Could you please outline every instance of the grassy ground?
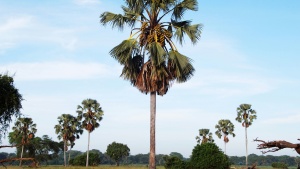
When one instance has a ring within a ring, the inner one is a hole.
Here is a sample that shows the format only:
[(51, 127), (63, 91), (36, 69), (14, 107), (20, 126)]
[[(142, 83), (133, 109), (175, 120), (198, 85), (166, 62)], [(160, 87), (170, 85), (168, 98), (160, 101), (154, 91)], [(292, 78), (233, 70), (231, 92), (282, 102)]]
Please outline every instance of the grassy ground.
[[(105, 166), (99, 165), (101, 166), (93, 167), (87, 167), (89, 168), (83, 167), (78, 167), (74, 166), (70, 167), (56, 166), (42, 166), (37, 169), (147, 169), (146, 165), (142, 166), (118, 166), (120, 167), (112, 166)], [(27, 167), (9, 166), (8, 167), (7, 165), (7, 169), (20, 169), (29, 168)], [(270, 166), (259, 166), (256, 168), (261, 169), (275, 169)], [(245, 169), (245, 167), (241, 166), (233, 166), (230, 168), (235, 169)], [(162, 166), (158, 166), (155, 168), (160, 169), (166, 169)], [(298, 167), (289, 167), (289, 169), (295, 169)]]

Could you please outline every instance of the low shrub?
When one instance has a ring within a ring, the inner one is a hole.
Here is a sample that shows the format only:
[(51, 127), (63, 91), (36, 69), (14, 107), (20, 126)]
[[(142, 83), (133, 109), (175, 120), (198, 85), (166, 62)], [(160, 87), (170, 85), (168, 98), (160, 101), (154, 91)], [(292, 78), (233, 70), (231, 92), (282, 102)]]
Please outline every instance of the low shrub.
[(271, 166), (274, 168), (283, 169), (288, 169), (288, 168), (287, 164), (286, 164), (282, 162), (274, 162), (274, 164), (273, 162)]

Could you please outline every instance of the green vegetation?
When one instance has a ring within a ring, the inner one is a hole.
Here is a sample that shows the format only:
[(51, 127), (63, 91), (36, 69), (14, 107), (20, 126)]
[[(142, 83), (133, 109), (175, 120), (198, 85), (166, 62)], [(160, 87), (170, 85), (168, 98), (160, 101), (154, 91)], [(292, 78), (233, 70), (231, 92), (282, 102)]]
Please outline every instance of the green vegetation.
[(288, 169), (288, 165), (282, 162), (274, 162), (276, 163), (272, 163), (272, 167), (274, 168), (283, 169)]
[(212, 134), (209, 129), (199, 129), (199, 136), (196, 136), (196, 140), (198, 144), (201, 144), (209, 142), (214, 142), (214, 140), (212, 136)]
[(224, 152), (226, 155), (226, 145), (229, 141), (228, 135), (233, 135), (231, 136), (235, 137), (234, 130), (234, 126), (232, 122), (230, 120), (226, 119), (227, 120), (221, 119), (223, 120), (219, 120), (217, 125), (214, 127), (218, 130), (214, 133), (219, 137), (217, 138), (221, 138), (223, 134), (223, 139), (225, 144), (225, 148)]
[(86, 160), (86, 167), (88, 167), (89, 162), (89, 153), (90, 137), (90, 133), (100, 126), (99, 122), (103, 119), (103, 111), (100, 105), (97, 100), (89, 99), (87, 99), (82, 101), (82, 105), (78, 105), (77, 110), (78, 115), (77, 118), (80, 122), (82, 119), (81, 126), (88, 131), (88, 146)]
[(208, 142), (200, 145), (199, 144), (194, 147), (190, 161), (190, 167), (191, 165), (193, 169), (227, 169), (229, 168), (231, 164), (229, 159), (219, 148), (215, 143)]
[(237, 114), (236, 121), (239, 121), (237, 122), (242, 123), (242, 125), (245, 129), (245, 136), (246, 154), (246, 168), (248, 165), (248, 143), (247, 132), (247, 128), (252, 125), (253, 121), (253, 120), (257, 118), (255, 110), (251, 109), (251, 105), (249, 104), (241, 104), (237, 109)]
[(10, 123), (12, 122), (12, 117), (20, 117), (21, 113), (20, 110), (22, 107), (21, 103), (23, 99), (17, 88), (15, 88), (14, 83), (13, 77), (7, 76), (9, 75), (4, 75), (0, 74), (0, 143), (2, 143), (1, 139), (5, 136)]
[[(180, 53), (173, 40), (177, 39), (182, 46), (185, 37), (188, 37), (194, 45), (200, 38), (202, 25), (199, 24), (191, 25), (191, 21), (182, 19), (186, 11), (196, 11), (198, 8), (197, 0), (184, 0), (180, 1), (170, 0), (163, 1), (151, 0), (126, 0), (124, 6), (122, 6), (123, 14), (117, 14), (110, 12), (103, 12), (100, 17), (100, 22), (104, 25), (110, 24), (113, 28), (117, 28), (122, 31), (125, 25), (132, 28), (128, 39), (124, 40), (110, 51), (110, 55), (118, 61), (123, 67), (121, 75), (124, 79), (130, 81), (131, 84), (139, 89), (144, 94), (150, 93), (150, 150), (149, 163), (150, 169), (155, 169), (156, 164), (155, 155), (155, 129), (156, 107), (156, 95), (165, 95), (174, 81), (181, 83), (185, 82), (191, 78), (195, 70), (191, 63), (192, 59)], [(140, 27), (136, 26), (138, 23)]]
[(122, 158), (129, 156), (130, 152), (130, 150), (127, 145), (125, 145), (121, 143), (118, 143), (114, 142), (110, 144), (107, 147), (106, 153), (114, 162), (115, 160), (116, 166), (119, 166), (119, 163)]
[[(20, 158), (24, 157), (23, 156), (24, 149), (24, 145), (28, 144), (29, 140), (34, 138), (34, 134), (37, 132), (36, 125), (32, 120), (31, 118), (18, 118), (18, 119), (15, 123), (14, 127), (12, 127), (13, 132), (12, 133), (10, 136), (11, 145), (12, 144), (17, 142), (13, 142), (15, 141), (19, 138), (21, 137), (21, 149)], [(20, 167), (22, 164), (22, 160), (20, 160)]]

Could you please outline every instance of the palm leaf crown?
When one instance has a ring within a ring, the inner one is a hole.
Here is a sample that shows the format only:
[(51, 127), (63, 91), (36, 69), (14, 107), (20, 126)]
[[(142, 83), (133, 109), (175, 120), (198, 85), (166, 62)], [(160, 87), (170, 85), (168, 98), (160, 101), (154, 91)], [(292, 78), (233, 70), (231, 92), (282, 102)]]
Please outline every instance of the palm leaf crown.
[[(116, 14), (109, 12), (102, 13), (100, 17), (100, 22), (104, 25), (110, 24), (114, 28), (118, 28), (123, 31), (124, 26), (128, 26), (132, 28), (129, 38), (113, 48), (110, 52), (110, 55), (118, 61), (123, 67), (121, 75), (124, 79), (128, 80), (142, 92), (147, 94), (149, 92), (156, 92), (160, 95), (164, 95), (167, 91), (173, 81), (184, 82), (193, 76), (194, 68), (191, 64), (192, 60), (183, 54), (179, 53), (173, 41), (174, 38), (182, 45), (185, 35), (189, 38), (193, 44), (196, 44), (200, 37), (202, 25), (198, 24), (192, 25), (190, 20), (182, 21), (184, 13), (189, 10), (196, 11), (198, 5), (196, 0), (185, 0), (181, 1), (175, 0), (125, 0), (126, 6), (122, 6), (123, 14)], [(164, 21), (166, 16), (170, 16), (170, 21)], [(141, 27), (135, 27), (138, 23)]]

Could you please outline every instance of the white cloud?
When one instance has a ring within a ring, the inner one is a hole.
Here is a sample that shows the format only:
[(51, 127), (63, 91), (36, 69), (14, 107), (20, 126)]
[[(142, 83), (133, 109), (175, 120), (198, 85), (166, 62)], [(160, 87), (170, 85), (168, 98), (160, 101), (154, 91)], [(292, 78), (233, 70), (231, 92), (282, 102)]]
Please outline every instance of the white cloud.
[(5, 65), (0, 65), (0, 72), (4, 72), (15, 73), (15, 79), (18, 80), (67, 80), (90, 79), (102, 77), (105, 77), (115, 72), (109, 67), (105, 65), (98, 63), (90, 63), (68, 62), (60, 62), (57, 61), (53, 62), (45, 62), (23, 63), (16, 63)]
[(4, 33), (10, 32), (15, 30), (24, 28), (31, 24), (32, 20), (32, 17), (30, 16), (24, 16), (22, 17), (10, 18), (5, 22), (3, 23), (5, 24), (0, 25), (0, 33), (2, 34), (6, 34)]

